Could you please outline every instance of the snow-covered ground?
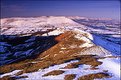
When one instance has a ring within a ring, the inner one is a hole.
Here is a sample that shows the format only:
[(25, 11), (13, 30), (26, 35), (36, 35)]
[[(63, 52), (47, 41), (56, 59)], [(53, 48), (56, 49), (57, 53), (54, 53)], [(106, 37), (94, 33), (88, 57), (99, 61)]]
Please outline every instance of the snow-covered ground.
[(98, 68), (103, 69), (109, 70), (107, 71), (113, 76), (110, 78), (106, 80), (120, 80), (120, 74), (121, 70), (120, 63), (120, 58), (115, 58), (117, 59), (113, 58), (106, 58), (104, 59), (100, 60), (102, 59), (98, 60), (104, 63), (103, 64), (99, 66), (98, 67)]
[[(95, 44), (100, 46), (111, 52), (113, 55), (121, 55), (120, 53), (121, 53), (120, 49), (121, 45), (121, 44), (115, 44), (117, 43), (113, 42), (113, 38), (111, 42), (111, 39), (110, 41), (106, 40), (106, 37), (104, 36), (94, 34), (93, 36), (94, 40), (92, 40)], [(119, 41), (120, 43), (121, 38)], [(111, 38), (110, 36), (109, 38)]]
[[(19, 76), (19, 77), (22, 76), (28, 76), (28, 78), (22, 78), (17, 80), (36, 80), (34, 79), (39, 80), (37, 79), (46, 80), (57, 80), (55, 79), (60, 80), (64, 80), (65, 75), (71, 74), (75, 74), (77, 76), (73, 79), (76, 80), (81, 76), (84, 76), (85, 75), (98, 73), (102, 72), (103, 73), (107, 73), (110, 74), (111, 77), (109, 78), (103, 78), (103, 79), (104, 80), (120, 80), (120, 60), (119, 58), (113, 59), (115, 58), (107, 58), (103, 59), (100, 59), (98, 60), (104, 63), (96, 67), (99, 69), (93, 70), (89, 69), (92, 67), (89, 65), (87, 65), (83, 64), (78, 66), (80, 67), (76, 68), (68, 69), (63, 69), (63, 67), (64, 67), (68, 64), (75, 62), (78, 62), (78, 60), (73, 60), (69, 62), (58, 65), (50, 66), (49, 68), (41, 69), (36, 72), (29, 73), (25, 73)], [(54, 70), (60, 70), (65, 71), (65, 72), (59, 75), (57, 75), (43, 76), (43, 75), (49, 72), (53, 71)], [(8, 75), (13, 76), (11, 77), (16, 77), (16, 75), (15, 74), (20, 71), (22, 70), (14, 70), (16, 71), (12, 71), (12, 72), (1, 75), (0, 76), (1, 77)], [(95, 79), (96, 80), (102, 80), (102, 79)], [(106, 71), (108, 72), (103, 72), (105, 70)]]

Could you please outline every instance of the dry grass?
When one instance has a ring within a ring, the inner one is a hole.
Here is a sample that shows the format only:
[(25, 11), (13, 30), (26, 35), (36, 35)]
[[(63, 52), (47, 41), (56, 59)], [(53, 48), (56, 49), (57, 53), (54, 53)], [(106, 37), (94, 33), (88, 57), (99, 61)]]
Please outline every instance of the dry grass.
[(9, 76), (5, 76), (1, 78), (0, 79), (1, 80), (17, 80), (14, 78)]
[(85, 75), (77, 79), (80, 80), (91, 80), (104, 78), (110, 78), (111, 76), (110, 75), (106, 73), (103, 73), (99, 72), (101, 73), (91, 74)]
[(20, 71), (18, 72), (14, 75), (18, 76), (24, 73), (22, 72), (24, 71)]
[(16, 78), (17, 77), (12, 77), (8, 75), (9, 76), (5, 76), (1, 78), (0, 79), (1, 80), (16, 80), (22, 78), (27, 78), (29, 76), (20, 76)]
[(65, 33), (60, 35), (55, 38), (55, 40), (59, 42), (63, 40), (69, 36), (69, 35), (73, 33), (69, 31), (68, 31), (66, 32)]
[(67, 74), (69, 75), (65, 75), (64, 80), (72, 80), (77, 76), (74, 74)]
[(79, 60), (79, 62), (72, 63), (67, 65), (65, 68), (74, 68), (79, 66), (77, 65), (83, 64), (92, 65), (92, 67), (95, 67), (101, 64), (101, 62), (97, 61), (97, 59), (92, 56), (87, 55), (83, 56), (71, 56), (72, 54), (71, 55), (67, 54), (60, 54), (62, 55), (59, 54), (58, 56), (54, 57), (51, 56), (46, 58), (42, 60), (39, 61), (41, 62), (33, 63), (29, 63), (25, 62), (27, 63), (20, 62), (7, 65), (3, 66), (0, 66), (0, 73), (5, 73), (10, 72), (14, 70), (19, 70), (23, 69), (23, 72), (21, 73), (27, 73), (37, 71), (39, 69), (43, 69), (48, 67), (52, 65), (61, 64), (65, 62), (67, 62), (73, 60)]
[(80, 58), (77, 57), (79, 61), (80, 62), (76, 62), (69, 64), (63, 68), (69, 68), (67, 69), (76, 68), (80, 65), (83, 64), (91, 65), (92, 67), (92, 69), (97, 69), (94, 67), (98, 67), (97, 66), (102, 64), (102, 62), (96, 61), (98, 60), (94, 57), (90, 55), (87, 55), (83, 56), (78, 57)]
[(56, 70), (52, 71), (48, 73), (43, 75), (44, 76), (57, 75), (59, 75), (65, 72), (66, 71), (59, 70)]

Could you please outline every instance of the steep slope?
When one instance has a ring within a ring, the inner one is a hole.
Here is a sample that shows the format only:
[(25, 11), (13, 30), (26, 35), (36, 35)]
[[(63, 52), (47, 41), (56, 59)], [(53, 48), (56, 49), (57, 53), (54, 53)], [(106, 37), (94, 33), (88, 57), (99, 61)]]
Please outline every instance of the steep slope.
[(9, 64), (13, 62), (14, 62), (28, 58), (32, 56), (34, 56), (46, 50), (57, 43), (58, 42), (53, 39), (57, 36), (24, 36), (22, 37), (16, 36), (2, 35), (4, 36), (0, 36), (1, 37), (0, 42), (1, 40), (0, 45), (0, 65)]

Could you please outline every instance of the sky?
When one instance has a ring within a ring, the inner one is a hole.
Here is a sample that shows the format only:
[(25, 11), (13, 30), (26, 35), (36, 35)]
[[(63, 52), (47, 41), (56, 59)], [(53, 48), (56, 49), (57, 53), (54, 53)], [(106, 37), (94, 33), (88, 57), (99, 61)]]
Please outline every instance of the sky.
[(0, 0), (1, 2), (1, 18), (10, 17), (26, 17), (43, 16), (79, 16), (99, 18), (106, 18), (119, 19), (120, 17), (120, 0)]

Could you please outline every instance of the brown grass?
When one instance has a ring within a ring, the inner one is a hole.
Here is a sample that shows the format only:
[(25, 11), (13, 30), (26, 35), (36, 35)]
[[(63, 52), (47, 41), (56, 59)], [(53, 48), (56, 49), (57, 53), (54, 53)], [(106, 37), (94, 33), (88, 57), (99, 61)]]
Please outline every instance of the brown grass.
[(80, 80), (91, 80), (104, 78), (110, 78), (111, 76), (110, 75), (106, 73), (103, 73), (99, 72), (101, 73), (91, 74), (85, 75), (77, 79)]
[(98, 67), (97, 66), (102, 64), (102, 62), (97, 61), (97, 59), (95, 57), (87, 55), (88, 56), (84, 55), (86, 56), (81, 56), (79, 60), (79, 62), (76, 62), (69, 64), (63, 68), (70, 68), (68, 69), (73, 68), (77, 68), (79, 65), (84, 64), (91, 65), (92, 67), (92, 69), (97, 69), (94, 67)]
[(48, 73), (43, 75), (44, 76), (55, 75), (59, 75), (65, 72), (66, 71), (59, 70), (56, 70), (52, 71)]
[(15, 74), (16, 76), (20, 75), (24, 73), (23, 71), (20, 71)]
[(72, 80), (77, 76), (74, 74), (67, 74), (69, 75), (65, 75), (64, 80)]
[(61, 34), (54, 39), (59, 42), (63, 40), (69, 36), (71, 34), (73, 34), (69, 31), (68, 31), (63, 34)]
[(1, 78), (0, 79), (1, 80), (17, 80), (14, 78), (9, 76), (5, 76)]

